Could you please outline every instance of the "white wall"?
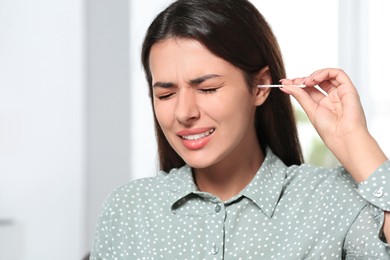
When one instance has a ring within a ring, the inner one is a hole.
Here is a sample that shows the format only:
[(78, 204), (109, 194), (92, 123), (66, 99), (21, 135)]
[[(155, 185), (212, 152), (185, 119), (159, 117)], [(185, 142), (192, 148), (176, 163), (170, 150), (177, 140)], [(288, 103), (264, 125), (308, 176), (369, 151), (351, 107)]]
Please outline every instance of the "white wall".
[(11, 246), (4, 239), (0, 245), (0, 260), (2, 252), (12, 249), (17, 251), (20, 259), (38, 260), (51, 259), (79, 259), (85, 251), (84, 212), (85, 176), (84, 172), (85, 162), (84, 152), (85, 108), (84, 29), (84, 7), (82, 1), (70, 0), (60, 0), (56, 1), (44, 0), (31, 1), (23, 0), (0, 0), (0, 218), (13, 219), (18, 237)]

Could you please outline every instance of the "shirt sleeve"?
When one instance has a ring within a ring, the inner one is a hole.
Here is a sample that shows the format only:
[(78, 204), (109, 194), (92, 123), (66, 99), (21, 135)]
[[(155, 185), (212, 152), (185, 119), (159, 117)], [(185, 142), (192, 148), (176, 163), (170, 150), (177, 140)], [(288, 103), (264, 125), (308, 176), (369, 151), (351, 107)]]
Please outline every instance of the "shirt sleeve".
[(390, 211), (390, 161), (387, 161), (381, 165), (368, 179), (360, 183), (358, 190), (357, 190), (360, 195), (371, 204), (385, 211)]
[(111, 207), (112, 195), (110, 195), (106, 200), (103, 205), (99, 218), (93, 243), (90, 256), (90, 260), (99, 260), (118, 259), (113, 256), (112, 243), (112, 234), (110, 224), (110, 212), (112, 211)]
[(384, 221), (384, 211), (390, 211), (390, 161), (386, 161), (366, 180), (359, 185), (357, 191), (368, 203), (362, 210), (350, 228), (345, 240), (344, 247), (346, 254), (346, 259), (390, 259), (390, 246), (385, 240), (382, 228)]
[(362, 210), (348, 231), (344, 245), (344, 249), (346, 260), (363, 260), (370, 259), (381, 260), (390, 259), (390, 249), (389, 245), (382, 241), (383, 237), (382, 227), (384, 219), (384, 211), (368, 203)]

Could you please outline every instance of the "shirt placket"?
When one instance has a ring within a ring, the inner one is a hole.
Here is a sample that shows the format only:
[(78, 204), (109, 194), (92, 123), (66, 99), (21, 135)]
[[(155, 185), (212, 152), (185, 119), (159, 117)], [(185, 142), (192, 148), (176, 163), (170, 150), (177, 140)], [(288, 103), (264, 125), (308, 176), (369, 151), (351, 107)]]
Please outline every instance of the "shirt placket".
[(213, 214), (211, 216), (209, 228), (210, 226), (209, 234), (214, 234), (210, 240), (210, 244), (208, 245), (209, 249), (209, 253), (210, 259), (223, 259), (224, 257), (225, 235), (224, 236), (225, 230), (226, 209), (223, 202), (216, 198), (211, 199)]

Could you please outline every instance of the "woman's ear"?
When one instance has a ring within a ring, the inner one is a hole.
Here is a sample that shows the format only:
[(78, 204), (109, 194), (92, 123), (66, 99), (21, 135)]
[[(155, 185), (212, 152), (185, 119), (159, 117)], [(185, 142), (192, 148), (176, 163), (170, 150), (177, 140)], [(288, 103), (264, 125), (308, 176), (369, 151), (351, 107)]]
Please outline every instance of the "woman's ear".
[(266, 66), (259, 71), (256, 76), (255, 79), (256, 87), (255, 85), (255, 105), (258, 106), (262, 105), (268, 97), (269, 94), (271, 90), (271, 88), (260, 88), (256, 86), (258, 85), (265, 85), (272, 84), (272, 81), (270, 73), (268, 66)]

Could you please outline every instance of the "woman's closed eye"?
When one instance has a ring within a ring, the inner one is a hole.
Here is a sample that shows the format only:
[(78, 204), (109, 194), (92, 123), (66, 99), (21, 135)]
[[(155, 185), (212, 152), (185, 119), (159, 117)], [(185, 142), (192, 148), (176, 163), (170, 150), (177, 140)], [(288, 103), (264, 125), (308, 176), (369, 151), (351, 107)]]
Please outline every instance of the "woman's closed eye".
[[(224, 86), (223, 85), (222, 83), (221, 85), (210, 87), (205, 87), (207, 86), (201, 87), (194, 87), (194, 91), (198, 92), (202, 94), (211, 94), (217, 92), (217, 90)], [(176, 89), (172, 89), (172, 91), (167, 91), (160, 93), (159, 92), (161, 91), (156, 91), (155, 96), (157, 99), (162, 100), (167, 100), (171, 98), (175, 95), (176, 95), (178, 90)]]
[(176, 92), (171, 92), (167, 93), (159, 94), (155, 95), (157, 99), (158, 98), (160, 100), (166, 100), (172, 97)]
[(198, 90), (200, 91), (200, 92), (208, 94), (216, 92), (218, 88), (203, 88)]
[(209, 94), (216, 92), (216, 91), (222, 87), (223, 87), (223, 84), (222, 84), (220, 85), (219, 85), (215, 87), (202, 87), (198, 88), (198, 91), (202, 93)]

